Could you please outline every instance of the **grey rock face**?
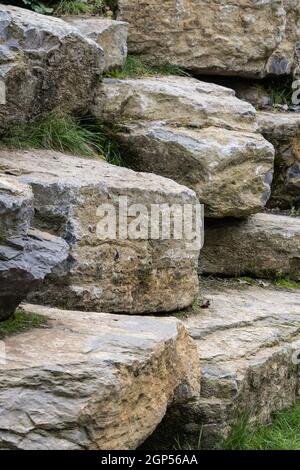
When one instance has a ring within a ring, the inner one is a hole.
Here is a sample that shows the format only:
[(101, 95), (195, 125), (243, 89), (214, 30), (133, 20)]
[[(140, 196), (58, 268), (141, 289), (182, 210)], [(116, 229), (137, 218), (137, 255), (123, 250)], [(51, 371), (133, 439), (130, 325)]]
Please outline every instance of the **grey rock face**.
[(84, 35), (96, 42), (101, 48), (103, 50), (105, 66), (104, 70), (107, 71), (115, 67), (123, 67), (126, 61), (127, 55), (127, 47), (128, 23), (120, 21), (117, 21), (105, 18), (97, 18), (95, 17), (89, 18), (74, 16), (76, 17), (64, 17), (64, 21), (66, 21), (74, 26)]
[(272, 207), (280, 207), (284, 209), (289, 209), (294, 206), (300, 208), (300, 117), (299, 113), (283, 113), (259, 112), (257, 116), (259, 128), (261, 132), (275, 147), (275, 170), (274, 179), (272, 187), (272, 195), (269, 204)]
[(199, 359), (196, 347), (181, 322), (173, 318), (167, 319), (106, 314), (63, 311), (30, 305), (24, 307), (27, 311), (47, 316), (49, 328), (37, 329), (5, 339), (7, 363), (0, 363), (0, 449), (49, 450), (132, 450), (139, 446), (154, 430), (161, 420), (170, 404), (179, 402), (186, 403), (198, 396), (200, 387)]
[(32, 291), (38, 288), (41, 281), (57, 266), (66, 260), (68, 256), (68, 246), (66, 242), (60, 238), (35, 230), (29, 230), (27, 235), (12, 237), (0, 242), (0, 321), (9, 318), (24, 298)]
[(17, 235), (24, 235), (26, 234), (33, 219), (33, 194), (31, 188), (27, 185), (19, 183), (15, 178), (5, 177), (0, 175), (0, 241), (9, 237)]
[(272, 412), (291, 407), (299, 396), (299, 366), (296, 364), (300, 348), (300, 332), (299, 328), (300, 306), (300, 291), (271, 288), (232, 286), (225, 282), (211, 282), (210, 286), (202, 289), (201, 296), (210, 300), (210, 308), (199, 312), (183, 322), (198, 346), (202, 374), (201, 383), (201, 391), (198, 399), (186, 406), (170, 409), (163, 426), (156, 431), (157, 439), (169, 439), (177, 433), (182, 433), (182, 442), (187, 437), (189, 442), (198, 441), (201, 431), (201, 446), (205, 448), (218, 447), (236, 424), (240, 416), (249, 415), (250, 425), (269, 422)]
[(259, 277), (273, 277), (279, 274), (300, 280), (300, 218), (261, 213), (240, 221), (233, 220), (211, 221), (206, 221), (205, 228), (205, 243), (200, 255), (199, 264), (200, 272), (230, 276), (243, 275), (251, 275)]
[(0, 133), (12, 125), (26, 122), (45, 115), (55, 109), (60, 109), (66, 112), (84, 112), (93, 98), (93, 90), (104, 67), (103, 53), (100, 47), (93, 41), (85, 37), (75, 28), (59, 19), (45, 16), (27, 10), (0, 4), (0, 79), (6, 88), (6, 104), (0, 104)]
[(16, 308), (29, 292), (37, 288), (46, 275), (52, 272), (53, 268), (67, 259), (69, 250), (67, 243), (60, 238), (34, 230), (30, 230), (34, 215), (33, 194), (30, 186), (18, 182), (16, 178), (0, 174), (0, 321), (9, 318), (14, 312)]
[[(34, 150), (23, 152), (2, 150), (0, 154), (0, 164), (3, 169), (17, 174), (18, 181), (29, 184), (34, 192), (35, 223), (38, 228), (55, 234), (65, 239), (70, 247), (70, 258), (60, 271), (47, 279), (41, 292), (34, 297), (34, 302), (47, 303), (64, 308), (93, 311), (140, 313), (165, 312), (180, 309), (192, 304), (198, 292), (198, 282), (197, 269), (200, 246), (191, 244), (186, 231), (179, 240), (172, 236), (163, 239), (161, 234), (156, 238), (147, 235), (136, 238), (120, 234), (117, 221), (115, 236), (108, 239), (96, 230), (101, 220), (101, 214), (97, 211), (105, 204), (110, 204), (118, 216), (120, 197), (126, 198), (128, 209), (134, 204), (140, 204), (150, 216), (152, 205), (162, 206), (162, 210), (167, 212), (176, 204), (183, 209), (185, 204), (194, 207), (199, 203), (193, 191), (170, 180), (159, 176), (142, 173), (111, 165), (104, 161), (75, 157), (55, 152)], [(129, 217), (125, 223), (127, 231), (129, 222), (136, 217)]]
[(236, 98), (232, 90), (190, 78), (172, 77), (119, 80), (105, 80), (99, 86), (95, 103), (91, 110), (96, 117), (111, 124), (115, 124), (119, 130), (116, 136), (120, 145), (126, 165), (139, 171), (146, 171), (168, 177), (193, 189), (205, 207), (205, 216), (217, 218), (229, 216), (240, 217), (260, 211), (269, 199), (273, 172), (274, 151), (272, 145), (256, 132), (257, 127), (255, 110), (250, 104)]

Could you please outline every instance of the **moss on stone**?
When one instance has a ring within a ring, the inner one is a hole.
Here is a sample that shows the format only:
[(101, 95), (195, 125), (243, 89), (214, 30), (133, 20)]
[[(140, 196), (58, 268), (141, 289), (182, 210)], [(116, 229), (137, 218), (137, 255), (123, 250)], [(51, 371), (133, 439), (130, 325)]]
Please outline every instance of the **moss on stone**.
[(34, 313), (29, 312), (27, 313), (20, 309), (19, 308), (11, 318), (0, 323), (0, 339), (20, 333), (27, 331), (34, 328), (41, 328), (47, 326), (48, 321), (47, 317), (42, 316)]

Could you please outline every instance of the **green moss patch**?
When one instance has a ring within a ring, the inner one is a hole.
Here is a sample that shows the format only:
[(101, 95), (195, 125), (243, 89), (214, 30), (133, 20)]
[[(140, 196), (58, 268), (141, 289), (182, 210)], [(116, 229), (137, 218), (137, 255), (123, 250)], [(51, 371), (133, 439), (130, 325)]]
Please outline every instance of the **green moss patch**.
[(26, 313), (22, 310), (18, 309), (15, 313), (14, 316), (7, 320), (0, 323), (0, 339), (2, 340), (6, 337), (10, 336), (30, 330), (34, 328), (39, 328), (46, 327), (48, 323), (48, 318), (34, 313)]

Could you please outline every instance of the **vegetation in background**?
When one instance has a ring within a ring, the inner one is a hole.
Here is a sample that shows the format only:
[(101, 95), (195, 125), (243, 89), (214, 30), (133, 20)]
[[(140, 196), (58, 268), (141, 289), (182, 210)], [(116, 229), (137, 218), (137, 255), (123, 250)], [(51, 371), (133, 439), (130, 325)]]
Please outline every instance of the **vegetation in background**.
[(17, 310), (14, 315), (14, 316), (7, 320), (0, 323), (0, 340), (4, 339), (5, 337), (9, 336), (29, 330), (35, 328), (40, 328), (46, 326), (48, 321), (46, 317), (37, 314), (31, 313), (26, 313), (21, 310)]
[(48, 15), (54, 14), (55, 15), (77, 15), (92, 14), (108, 16), (115, 16), (117, 9), (117, 0), (10, 0), (2, 2), (4, 3), (18, 6), (28, 8), (38, 13)]
[(289, 106), (289, 107), (293, 105), (292, 100), (292, 96), (294, 91), (292, 87), (292, 81), (290, 77), (279, 77), (272, 79), (267, 79), (265, 87), (267, 92), (271, 98), (271, 105), (275, 107), (279, 105), (285, 105)]
[(169, 75), (190, 76), (187, 72), (180, 67), (175, 65), (167, 64), (159, 66), (150, 66), (145, 62), (138, 56), (131, 54), (129, 54), (125, 65), (123, 69), (115, 68), (105, 73), (104, 76), (107, 78), (123, 79), (130, 78), (147, 77), (163, 75), (164, 76)]
[(52, 114), (38, 123), (28, 123), (14, 127), (7, 132), (3, 137), (0, 143), (2, 147), (22, 149), (28, 149), (32, 148), (58, 151), (71, 153), (75, 155), (90, 157), (102, 158), (114, 164), (121, 165), (121, 156), (116, 142), (113, 137), (114, 131), (103, 126), (88, 120), (82, 121), (77, 120), (69, 116), (56, 114)]
[(273, 413), (272, 422), (268, 425), (260, 425), (254, 430), (250, 430), (248, 417), (244, 416), (233, 430), (231, 434), (224, 443), (223, 448), (227, 450), (300, 450), (300, 402), (289, 410)]

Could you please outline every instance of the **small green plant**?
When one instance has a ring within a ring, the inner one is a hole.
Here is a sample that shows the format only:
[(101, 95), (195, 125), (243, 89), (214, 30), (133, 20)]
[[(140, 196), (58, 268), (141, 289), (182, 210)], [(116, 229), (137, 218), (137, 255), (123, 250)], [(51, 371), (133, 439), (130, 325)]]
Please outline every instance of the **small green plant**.
[(284, 277), (280, 274), (279, 273), (276, 277), (275, 283), (276, 287), (290, 289), (300, 289), (300, 282), (297, 282), (293, 280), (291, 280), (287, 277)]
[(126, 61), (125, 65), (123, 69), (117, 68), (112, 69), (104, 74), (106, 78), (122, 79), (131, 78), (147, 77), (156, 76), (176, 75), (183, 76), (189, 76), (189, 74), (184, 70), (181, 67), (169, 64), (158, 66), (151, 66), (144, 62), (142, 58), (138, 57), (137, 55), (129, 54)]
[(35, 328), (39, 328), (47, 326), (48, 319), (46, 317), (33, 313), (27, 313), (19, 309), (18, 309), (13, 316), (9, 319), (0, 323), (0, 338), (1, 340), (8, 336), (10, 336)]
[(291, 207), (289, 215), (292, 217), (299, 217), (300, 215), (300, 207), (298, 207), (298, 208), (292, 205), (292, 207)]
[(18, 6), (24, 6), (38, 13), (48, 15), (54, 14), (59, 16), (72, 15), (97, 14), (107, 16), (114, 16), (117, 10), (118, 5), (117, 0), (12, 0), (6, 3), (14, 4)]
[(53, 114), (37, 123), (29, 123), (15, 127), (8, 131), (2, 139), (1, 145), (9, 148), (26, 149), (32, 148), (54, 150), (70, 153), (81, 156), (106, 158), (110, 161), (116, 163), (121, 159), (116, 144), (110, 141), (107, 129), (99, 125), (86, 123), (82, 126), (81, 122), (69, 116)]
[(55, 8), (55, 14), (63, 16), (64, 15), (71, 15), (69, 16), (85, 14), (90, 12), (91, 11), (91, 7), (88, 3), (81, 0), (61, 0)]
[(290, 78), (283, 77), (281, 78), (275, 78), (268, 81), (266, 85), (266, 90), (271, 98), (271, 105), (274, 106), (283, 105), (292, 106), (292, 97), (293, 93), (292, 82)]
[(25, 6), (29, 6), (32, 10), (38, 13), (48, 15), (52, 14), (54, 10), (55, 9), (50, 6), (49, 7), (49, 2), (46, 3), (46, 2), (35, 0), (22, 0)]

